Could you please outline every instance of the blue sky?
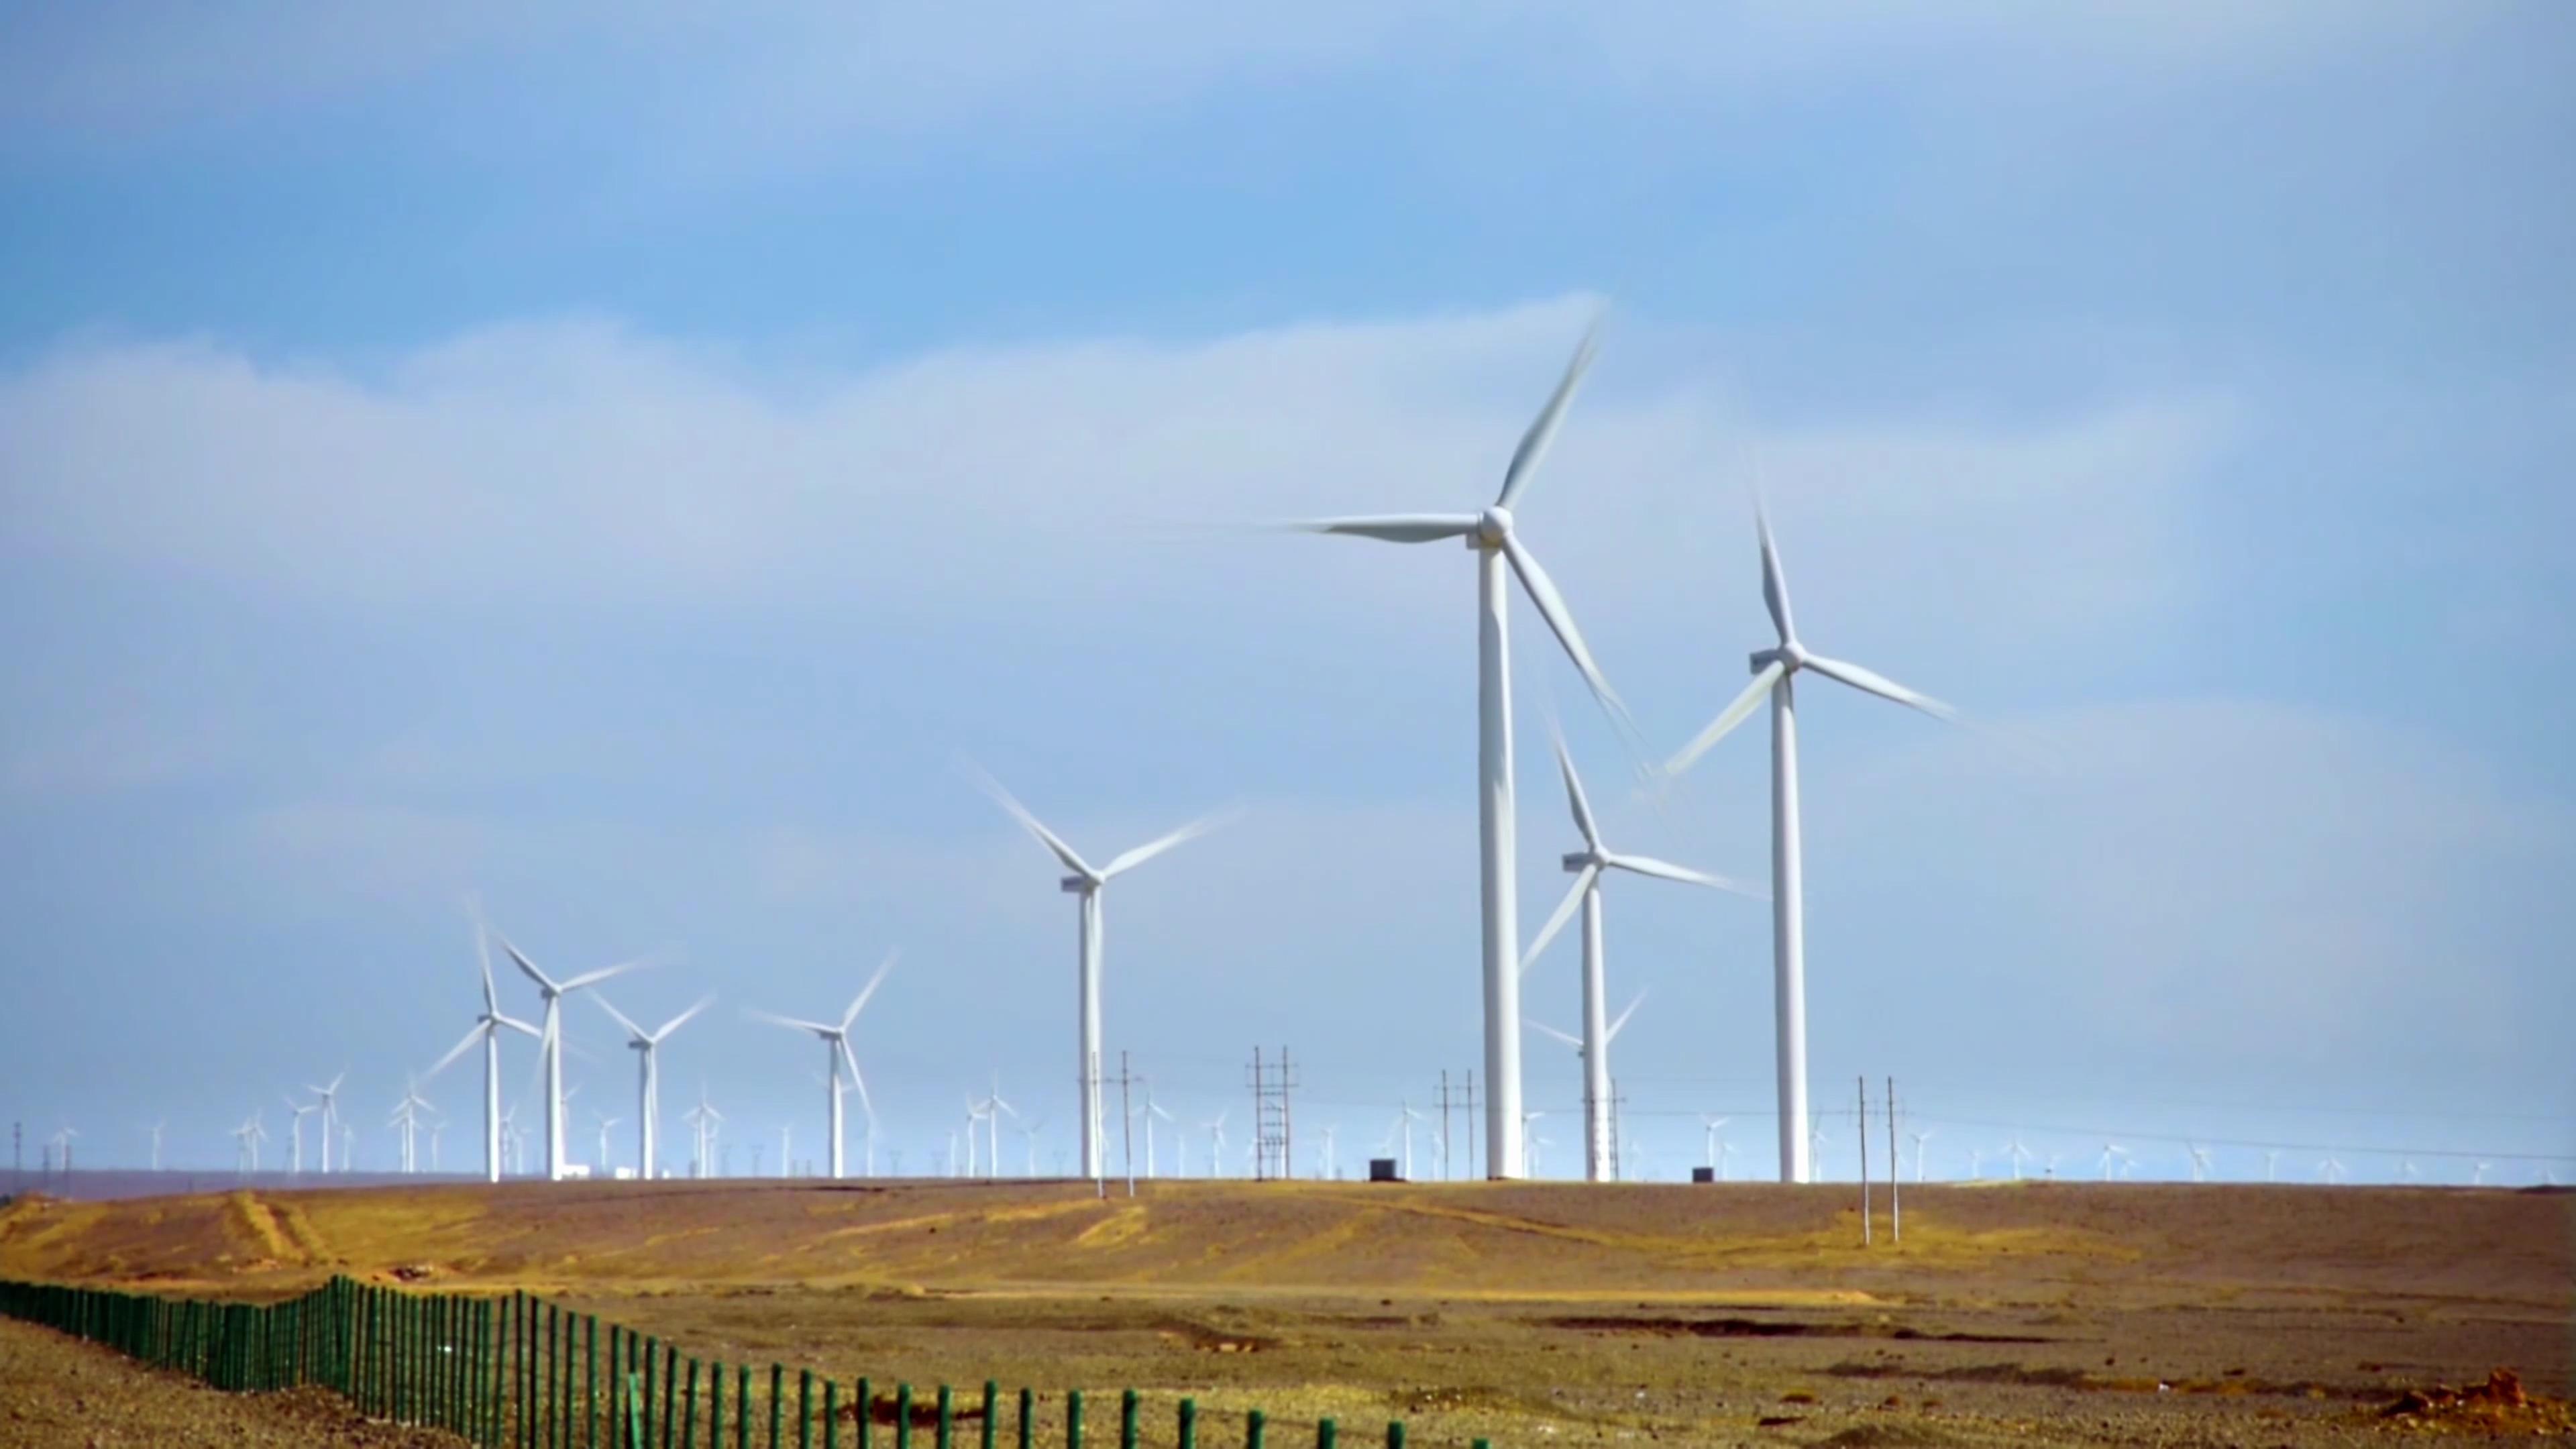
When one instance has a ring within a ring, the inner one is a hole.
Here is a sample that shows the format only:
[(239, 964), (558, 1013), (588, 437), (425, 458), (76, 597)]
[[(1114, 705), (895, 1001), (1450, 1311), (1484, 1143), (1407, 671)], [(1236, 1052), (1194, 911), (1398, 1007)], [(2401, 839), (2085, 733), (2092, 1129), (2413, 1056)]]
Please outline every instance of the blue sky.
[[(686, 957), (615, 993), (639, 1017), (722, 993), (667, 1057), (671, 1098), (705, 1083), (744, 1134), (821, 1136), (810, 1065), (736, 1007), (824, 1013), (894, 944), (906, 955), (859, 1035), (891, 1144), (920, 1163), (989, 1074), (1067, 1145), (1073, 916), (1046, 860), (956, 770), (970, 753), (1085, 849), (1107, 853), (1221, 804), (1239, 820), (1118, 885), (1110, 910), (1107, 1035), (1192, 1120), (1233, 1106), (1252, 1043), (1289, 1043), (1348, 1160), (1476, 1055), (1471, 575), (1465, 558), (1248, 529), (1298, 514), (1475, 506), (1594, 308), (1612, 304), (1606, 354), (1520, 517), (1656, 747), (1677, 746), (1734, 691), (1763, 636), (1747, 500), (1767, 490), (1810, 641), (1961, 704), (1992, 729), (1955, 731), (1854, 696), (1806, 709), (1814, 1077), (1820, 1102), (1892, 1072), (1934, 1134), (1936, 1175), (2014, 1137), (2088, 1163), (2107, 1134), (2178, 1174), (2182, 1139), (2339, 1145), (2358, 1176), (2465, 1176), (2477, 1153), (2576, 1170), (2570, 729), (2576, 208), (2559, 176), (2576, 119), (2576, 19), (2552, 4), (1952, 6), (1315, 4), (1261, 17), (1131, 0), (1095, 6), (779, 6), (755, 26), (710, 6), (0, 9), (0, 605), (0, 824), (15, 1006), (0, 1019), (0, 1107), (128, 1157), (167, 1115), (175, 1158), (228, 1163), (227, 1126), (348, 1064), (368, 1121), (469, 1022), (468, 890), (539, 960), (575, 969), (673, 943)], [(1718, 1111), (1746, 1163), (1768, 1156), (1768, 920), (1746, 903), (1622, 881), (1610, 931), (1613, 996), (1652, 990), (1615, 1061), (1650, 1170), (1677, 1171)], [(1544, 918), (1568, 836), (1542, 744), (1560, 714), (1620, 842), (1742, 876), (1765, 871), (1764, 749), (1748, 730), (1660, 806), (1620, 794), (1629, 762), (1526, 611), (1517, 624), (1526, 919)], [(1576, 1162), (1573, 1058), (1534, 1038), (1528, 1089), (1556, 1168)], [(632, 1093), (603, 1015), (576, 1005), (583, 1108)], [(1571, 952), (1532, 971), (1529, 1013), (1573, 1016)], [(470, 1081), (431, 1094), (470, 1122)]]

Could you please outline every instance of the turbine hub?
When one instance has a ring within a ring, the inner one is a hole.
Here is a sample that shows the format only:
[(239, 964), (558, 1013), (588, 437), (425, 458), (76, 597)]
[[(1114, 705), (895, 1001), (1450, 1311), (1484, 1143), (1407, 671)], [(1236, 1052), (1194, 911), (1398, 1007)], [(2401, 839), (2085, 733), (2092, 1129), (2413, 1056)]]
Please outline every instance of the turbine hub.
[(1480, 545), (1489, 547), (1498, 546), (1510, 535), (1514, 521), (1509, 510), (1499, 505), (1486, 508), (1478, 517), (1475, 538)]
[(1578, 873), (1597, 863), (1597, 858), (1591, 851), (1564, 854), (1561, 858), (1562, 869), (1568, 873)]

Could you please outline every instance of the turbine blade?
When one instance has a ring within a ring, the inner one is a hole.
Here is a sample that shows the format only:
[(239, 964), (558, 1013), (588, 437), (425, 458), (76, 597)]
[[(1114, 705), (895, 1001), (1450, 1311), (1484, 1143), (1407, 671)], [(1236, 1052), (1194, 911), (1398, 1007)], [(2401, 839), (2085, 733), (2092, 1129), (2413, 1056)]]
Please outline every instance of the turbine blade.
[(1631, 1003), (1607, 1029), (1605, 1033), (1605, 1043), (1615, 1038), (1633, 1016), (1646, 997), (1646, 992), (1641, 990)]
[(872, 1101), (862, 1073), (847, 1040), (843, 1037), (838, 1039), (839, 1050), (852, 1075), (853, 1083), (861, 1096), (863, 1109), (870, 1121), (874, 1121)]
[(1295, 522), (1284, 526), (1298, 531), (1369, 538), (1387, 542), (1411, 544), (1465, 536), (1475, 531), (1479, 521), (1475, 515), (1455, 514), (1417, 514), (1347, 517)]
[(1596, 851), (1602, 848), (1596, 821), (1576, 770), (1571, 761), (1562, 734), (1558, 732), (1553, 741), (1573, 816), (1587, 845)]
[(663, 957), (661, 952), (655, 952), (570, 978), (561, 984), (558, 993), (568, 993), (613, 977), (657, 964)]
[(1525, 488), (1549, 446), (1582, 379), (1597, 352), (1598, 320), (1585, 332), (1555, 390), (1522, 437), (1507, 468), (1505, 480), (1495, 505), (1508, 508)]
[(487, 1014), (498, 1013), (497, 998), (491, 967), (489, 952), (490, 931), (482, 915), (479, 897), (469, 894), (465, 900), (474, 931)]
[(1775, 660), (1758, 672), (1744, 690), (1691, 742), (1664, 764), (1661, 771), (1667, 776), (1677, 775), (1686, 770), (1726, 735), (1743, 722), (1779, 682), (1785, 673), (1785, 665)]
[(1010, 814), (1035, 838), (1057, 856), (1061, 863), (1076, 874), (1095, 880), (1102, 878), (1067, 843), (1049, 829), (991, 776), (970, 763), (968, 767), (976, 778), (979, 786)]
[(1582, 1043), (1576, 1036), (1530, 1017), (1524, 1016), (1524, 1024), (1531, 1028), (1580, 1050)]
[(1806, 667), (1850, 686), (1947, 721), (1956, 721), (1959, 713), (1951, 706), (1911, 689), (1861, 666), (1845, 661), (1810, 655), (1805, 661)]
[(715, 1001), (714, 993), (710, 993), (699, 1000), (678, 1016), (667, 1022), (649, 1038), (656, 1045)]
[(479, 1021), (464, 1037), (427, 1072), (427, 1076), (434, 1077), (476, 1044), (477, 1040), (487, 1034), (490, 1028)]
[(831, 1024), (789, 1017), (761, 1010), (745, 1008), (745, 1015), (749, 1018), (771, 1024), (813, 1032), (828, 1038), (838, 1034), (839, 1029)]
[(544, 990), (559, 992), (560, 988), (549, 978), (531, 963), (506, 936), (501, 936), (500, 940), (506, 954), (526, 975)]
[(1116, 856), (1101, 870), (1099, 878), (1105, 881), (1137, 866), (1177, 846), (1207, 833), (1230, 818), (1230, 813), (1220, 813), (1194, 820), (1155, 840)]
[(1571, 919), (1580, 905), (1583, 895), (1595, 882), (1600, 868), (1596, 865), (1588, 865), (1578, 872), (1570, 889), (1535, 939), (1523, 954), (1519, 970), (1524, 974)]
[(1502, 548), (1533, 602), (1603, 708), (1623, 727), (1628, 723), (1627, 711), (1592, 657), (1559, 590), (1527, 547), (1514, 534), (1505, 534)]
[(1780, 643), (1784, 645), (1794, 638), (1795, 632), (1785, 582), (1785, 577), (1767, 515), (1757, 496), (1756, 509), (1763, 577), (1764, 599)]
[(495, 1015), (492, 1019), (500, 1025), (514, 1029), (525, 1035), (542, 1039), (542, 1033), (536, 1026), (515, 1018)]
[(895, 948), (888, 953), (877, 970), (853, 1000), (840, 1022), (841, 1031), (846, 1032), (884, 980), (898, 959), (900, 948)]
[(1759, 888), (1733, 879), (1674, 864), (1651, 857), (1624, 854), (1609, 857), (1608, 865), (1638, 874), (1721, 889), (1759, 899), (1768, 899), (1767, 893)]
[(595, 993), (592, 999), (623, 1028), (636, 1038), (649, 1040), (641, 1027), (618, 1010), (601, 994)]

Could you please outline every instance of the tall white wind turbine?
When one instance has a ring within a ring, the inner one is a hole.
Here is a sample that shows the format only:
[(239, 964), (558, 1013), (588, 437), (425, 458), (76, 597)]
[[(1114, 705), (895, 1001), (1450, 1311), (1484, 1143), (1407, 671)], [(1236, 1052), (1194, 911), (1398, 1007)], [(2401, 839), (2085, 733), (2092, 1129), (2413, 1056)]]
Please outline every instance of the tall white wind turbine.
[(1580, 1037), (1532, 1018), (1527, 1025), (1574, 1048), (1582, 1062), (1586, 1080), (1586, 1137), (1588, 1182), (1616, 1181), (1616, 1166), (1611, 1157), (1611, 1142), (1615, 1134), (1609, 1119), (1610, 1095), (1607, 1066), (1608, 1048), (1642, 1004), (1647, 994), (1642, 989), (1617, 1018), (1595, 1032), (1594, 1023), (1587, 1021), (1586, 1036)]
[(1526, 1176), (1522, 1121), (1516, 847), (1508, 639), (1509, 569), (1599, 701), (1624, 728), (1627, 714), (1585, 644), (1559, 590), (1517, 533), (1513, 509), (1551, 442), (1595, 352), (1595, 337), (1587, 332), (1551, 397), (1516, 446), (1495, 502), (1481, 512), (1333, 518), (1293, 525), (1306, 531), (1414, 545), (1458, 538), (1477, 556), (1479, 640), (1479, 788), (1482, 968), (1485, 1021), (1486, 1125), (1489, 1175), (1500, 1180)]
[(300, 1177), (303, 1171), (303, 1134), (302, 1123), (305, 1117), (321, 1110), (318, 1103), (297, 1103), (290, 1093), (283, 1098), (291, 1113), (290, 1124), (291, 1142), (290, 1175)]
[[(672, 1034), (714, 1000), (712, 993), (650, 1033), (618, 1011), (600, 992), (591, 998), (630, 1034), (629, 1048), (639, 1053), (638, 1139), (637, 1179), (649, 1182), (655, 1175), (658, 1140), (658, 1048)], [(602, 1148), (602, 1162), (606, 1162), (606, 1148)]]
[(1793, 677), (1803, 670), (1945, 720), (1956, 718), (1953, 708), (1863, 667), (1810, 652), (1797, 635), (1776, 544), (1766, 517), (1757, 509), (1764, 601), (1776, 631), (1777, 645), (1751, 654), (1752, 680), (1701, 733), (1663, 767), (1667, 776), (1681, 773), (1748, 717), (1767, 695), (1772, 706), (1773, 902), (1775, 942), (1775, 1035), (1781, 1182), (1809, 1182), (1813, 1164), (1808, 1149), (1802, 878)]
[(148, 1130), (152, 1142), (150, 1163), (152, 1171), (157, 1172), (161, 1171), (163, 1138), (166, 1128), (166, 1119), (155, 1122)]
[(1563, 868), (1576, 877), (1568, 892), (1521, 960), (1524, 974), (1580, 908), (1583, 917), (1581, 995), (1584, 1070), (1586, 1181), (1607, 1182), (1615, 1177), (1609, 1126), (1610, 1092), (1607, 1063), (1606, 972), (1601, 885), (1610, 870), (1728, 890), (1759, 899), (1759, 890), (1729, 879), (1646, 856), (1618, 853), (1607, 847), (1576, 770), (1561, 738), (1554, 745), (1573, 819), (1585, 848), (1562, 857)]
[(995, 780), (977, 770), (979, 785), (1072, 873), (1061, 880), (1061, 890), (1080, 896), (1078, 964), (1078, 1093), (1081, 1104), (1081, 1148), (1084, 1177), (1096, 1179), (1103, 1175), (1105, 1136), (1101, 1063), (1101, 988), (1104, 888), (1111, 879), (1215, 827), (1221, 817), (1203, 817), (1111, 859), (1105, 866), (1093, 867)]
[[(308, 1090), (318, 1098), (322, 1117), (322, 1133), (320, 1171), (327, 1176), (332, 1169), (331, 1135), (340, 1119), (336, 1111), (336, 1093), (346, 1076), (345, 1069), (326, 1086), (308, 1086)], [(348, 1168), (347, 1154), (344, 1150), (342, 1162), (344, 1171)]]
[(545, 1084), (544, 1098), (545, 1172), (550, 1181), (562, 1180), (566, 1163), (564, 1095), (562, 1073), (561, 999), (566, 995), (652, 963), (653, 957), (637, 958), (557, 981), (540, 970), (505, 936), (499, 940), (511, 960), (540, 990), (543, 1006), (540, 1038)]
[[(502, 1177), (504, 1122), (501, 1094), (498, 1034), (504, 1027), (542, 1041), (544, 1037), (537, 1027), (503, 1014), (499, 1009), (488, 949), (490, 934), (476, 912), (474, 926), (484, 1005), (468, 1033), (424, 1075), (431, 1079), (480, 1041), (484, 1048), (484, 1155), (487, 1181), (498, 1182)], [(325, 1123), (326, 1158), (328, 1127)]]
[(892, 968), (899, 953), (891, 950), (878, 969), (852, 1001), (836, 1025), (788, 1017), (762, 1011), (750, 1011), (750, 1017), (773, 1024), (814, 1033), (826, 1043), (828, 1075), (827, 1091), (828, 1155), (830, 1177), (837, 1180), (844, 1176), (843, 1118), (841, 1069), (845, 1063), (873, 1124), (873, 1110), (863, 1076), (847, 1040), (850, 1028)]

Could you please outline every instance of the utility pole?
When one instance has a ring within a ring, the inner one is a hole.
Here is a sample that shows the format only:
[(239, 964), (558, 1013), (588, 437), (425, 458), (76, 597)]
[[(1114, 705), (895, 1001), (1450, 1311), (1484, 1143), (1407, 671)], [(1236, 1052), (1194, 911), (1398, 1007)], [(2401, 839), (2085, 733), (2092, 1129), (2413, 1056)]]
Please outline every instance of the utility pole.
[(1621, 1094), (1617, 1081), (1614, 1077), (1609, 1083), (1610, 1093), (1608, 1108), (1609, 1138), (1608, 1146), (1611, 1163), (1612, 1181), (1624, 1181), (1624, 1165), (1622, 1159), (1622, 1129), (1625, 1097)]
[(1868, 1171), (1868, 1138), (1866, 1082), (1865, 1074), (1856, 1078), (1858, 1098), (1858, 1113), (1856, 1125), (1861, 1193), (1861, 1218), (1864, 1246), (1869, 1246), (1872, 1242), (1870, 1181)]
[(1281, 1131), (1281, 1177), (1293, 1178), (1293, 1133), (1292, 1102), (1293, 1074), (1290, 1065), (1288, 1048), (1283, 1044), (1280, 1055), (1279, 1111)]
[(1891, 1243), (1901, 1243), (1901, 1206), (1900, 1202), (1901, 1162), (1898, 1156), (1897, 1139), (1898, 1134), (1897, 1111), (1892, 1074), (1886, 1081), (1886, 1098), (1890, 1172), (1891, 1226)]
[(1441, 1105), (1441, 1151), (1440, 1174), (1443, 1181), (1451, 1180), (1450, 1155), (1451, 1127), (1449, 1082), (1447, 1070), (1443, 1069), (1441, 1073), (1440, 1099)]
[[(1476, 1129), (1479, 1102), (1473, 1069), (1465, 1072), (1464, 1103), (1464, 1112), (1468, 1127), (1468, 1146), (1469, 1175), (1472, 1180), (1477, 1177), (1478, 1139)], [(1485, 1146), (1490, 1150), (1490, 1142)]]
[(897, 1178), (901, 1177), (901, 1166), (902, 1150), (898, 1147), (890, 1149), (889, 1155), (890, 1159), (891, 1175)]
[(1132, 1199), (1135, 1195), (1135, 1177), (1134, 1173), (1132, 1119), (1129, 1097), (1131, 1079), (1128, 1050), (1121, 1049), (1121, 1069), (1118, 1081), (1120, 1089), (1122, 1134), (1122, 1155), (1127, 1183), (1127, 1195)]

